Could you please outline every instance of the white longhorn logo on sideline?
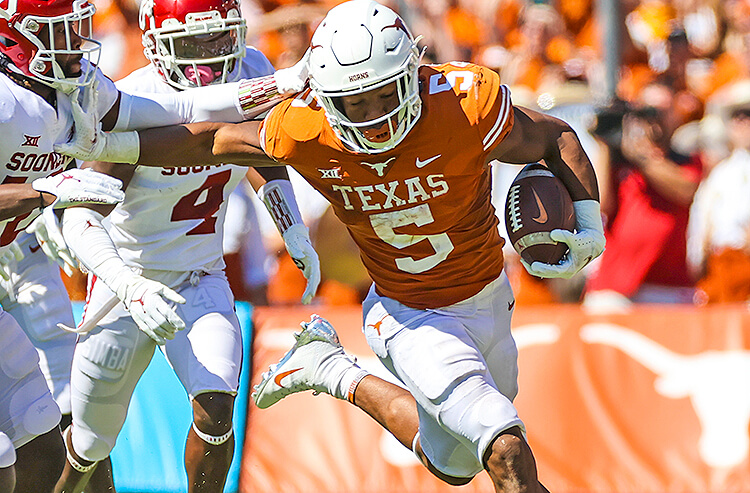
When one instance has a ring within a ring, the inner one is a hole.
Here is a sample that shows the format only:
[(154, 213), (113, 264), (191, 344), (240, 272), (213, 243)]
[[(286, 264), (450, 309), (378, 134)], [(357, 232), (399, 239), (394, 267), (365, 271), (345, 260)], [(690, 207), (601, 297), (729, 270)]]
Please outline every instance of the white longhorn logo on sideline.
[(592, 344), (602, 344), (619, 349), (658, 375), (654, 385), (658, 394), (675, 399), (688, 397), (697, 415), (702, 431), (698, 446), (699, 455), (707, 465), (716, 468), (729, 468), (741, 464), (748, 455), (749, 447), (748, 427), (750, 418), (750, 351), (741, 350), (707, 351), (693, 355), (681, 355), (630, 329), (613, 324), (588, 324), (582, 327), (580, 336), (583, 341)]

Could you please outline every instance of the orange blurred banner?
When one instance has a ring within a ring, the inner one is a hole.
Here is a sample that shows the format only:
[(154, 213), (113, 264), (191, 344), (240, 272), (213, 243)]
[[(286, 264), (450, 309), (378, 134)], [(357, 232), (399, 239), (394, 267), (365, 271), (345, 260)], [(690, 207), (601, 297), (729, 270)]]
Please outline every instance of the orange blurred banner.
[[(515, 403), (528, 431), (528, 438), (536, 457), (541, 480), (551, 492), (725, 493), (750, 491), (749, 431), (750, 415), (750, 311), (739, 305), (705, 308), (661, 306), (640, 306), (628, 314), (591, 315), (574, 305), (517, 308), (512, 326), (519, 349), (519, 394)], [(437, 481), (415, 460), (414, 455), (352, 404), (324, 395), (314, 396), (310, 392), (292, 395), (265, 411), (250, 405), (239, 490), (247, 493), (324, 492), (392, 493), (460, 491), (469, 492), (494, 491), (486, 474), (479, 475), (467, 486), (456, 488)], [(254, 311), (254, 382), (291, 347), (300, 321), (309, 319), (310, 307), (292, 308), (259, 308)], [(316, 312), (332, 321), (348, 353), (356, 355), (360, 364), (380, 377), (393, 380), (368, 348), (361, 331), (360, 308), (316, 307)]]

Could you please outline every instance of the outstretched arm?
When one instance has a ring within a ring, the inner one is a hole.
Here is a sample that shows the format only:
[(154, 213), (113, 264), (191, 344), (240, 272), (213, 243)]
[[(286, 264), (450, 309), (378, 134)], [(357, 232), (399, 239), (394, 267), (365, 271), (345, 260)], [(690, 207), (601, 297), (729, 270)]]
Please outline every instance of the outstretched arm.
[(183, 166), (226, 163), (241, 165), (262, 167), (279, 165), (279, 163), (266, 156), (261, 147), (258, 135), (260, 121), (249, 121), (237, 124), (215, 123), (207, 122), (151, 129), (139, 132), (140, 144), (140, 155), (136, 164), (156, 166)]
[(136, 131), (108, 133), (92, 132), (80, 125), (77, 129), (78, 134), (75, 141), (54, 147), (57, 152), (88, 161), (100, 161), (135, 164), (147, 166), (168, 167), (229, 163), (257, 167), (278, 166), (279, 163), (267, 157), (261, 148), (258, 135), (259, 121), (249, 121), (236, 124), (226, 123), (203, 122), (154, 128)]

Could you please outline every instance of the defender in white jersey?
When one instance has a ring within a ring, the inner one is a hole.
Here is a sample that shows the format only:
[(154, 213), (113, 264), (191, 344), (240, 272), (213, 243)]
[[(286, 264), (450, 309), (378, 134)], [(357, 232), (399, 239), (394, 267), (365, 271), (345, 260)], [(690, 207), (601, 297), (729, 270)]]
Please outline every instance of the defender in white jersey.
[[(63, 216), (62, 231), (68, 244), (91, 274), (84, 324), (92, 313), (104, 314), (89, 333), (81, 335), (73, 358), (72, 381), (73, 422), (70, 429), (69, 456), (58, 491), (77, 491), (87, 484), (88, 471), (97, 469), (97, 462), (108, 456), (124, 423), (133, 390), (158, 344), (191, 398), (194, 419), (187, 437), (185, 458), (189, 491), (222, 491), (234, 449), (232, 422), (234, 396), (238, 390), (242, 353), (242, 339), (233, 299), (224, 271), (222, 237), (228, 196), (247, 174), (247, 168), (228, 164), (166, 168), (141, 168), (98, 162), (85, 164), (123, 179), (126, 189), (126, 199), (111, 212), (105, 232), (100, 211), (84, 207)], [(152, 62), (116, 83), (119, 90), (167, 94), (200, 85), (219, 85), (238, 78), (255, 78), (273, 73), (273, 67), (257, 49), (244, 46), (244, 25), (236, 0), (145, 0), (139, 7), (145, 52)], [(259, 191), (275, 218), (291, 254), (310, 278), (305, 302), (311, 299), (319, 279), (318, 261), (297, 208), (284, 167), (259, 171), (267, 181)], [(173, 289), (184, 301), (174, 309), (187, 328), (175, 334), (149, 333), (149, 338), (141, 331), (123, 302), (118, 282), (134, 270)]]
[[(96, 67), (100, 50), (99, 43), (88, 37), (95, 8), (86, 0), (0, 1), (0, 158), (5, 165), (0, 166), (0, 258), (5, 259), (2, 304), (16, 315), (37, 350), (21, 350), (21, 345), (0, 344), (0, 431), (10, 438), (16, 454), (17, 491), (51, 492), (65, 460), (57, 425), (62, 411), (69, 414), (69, 371), (75, 337), (57, 330), (56, 323), (72, 324), (69, 301), (56, 267), (43, 258), (37, 247), (55, 244), (45, 228), (37, 228), (38, 242), (27, 236), (11, 247), (13, 241), (35, 220), (39, 208), (52, 205), (57, 209), (84, 202), (114, 203), (122, 199), (121, 182), (91, 171), (63, 171), (76, 163), (54, 150), (56, 145), (64, 145), (73, 133), (73, 113), (85, 109), (101, 115), (102, 128), (123, 129), (209, 119), (238, 121), (259, 111), (282, 92), (293, 92), (295, 77), (272, 77), (254, 81), (244, 81), (220, 88), (207, 88), (175, 94), (139, 96), (122, 93)], [(173, 331), (177, 318), (159, 294), (159, 289), (151, 289), (143, 318), (149, 323)], [(9, 312), (0, 316), (0, 340), (16, 340), (21, 329)], [(54, 403), (48, 384), (59, 404)], [(129, 278), (131, 284), (141, 277)], [(56, 248), (43, 249), (53, 253)]]

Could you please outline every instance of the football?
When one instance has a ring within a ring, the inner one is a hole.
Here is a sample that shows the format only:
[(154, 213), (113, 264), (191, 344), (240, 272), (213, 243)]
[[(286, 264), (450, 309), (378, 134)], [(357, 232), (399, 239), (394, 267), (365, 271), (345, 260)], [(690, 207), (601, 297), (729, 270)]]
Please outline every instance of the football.
[(569, 249), (566, 244), (553, 241), (550, 237), (550, 232), (556, 229), (574, 230), (575, 218), (572, 200), (565, 186), (547, 167), (539, 163), (533, 163), (525, 166), (518, 174), (510, 186), (505, 206), (505, 221), (509, 240), (514, 248), (526, 262), (531, 263), (537, 261), (550, 264), (557, 264)]

